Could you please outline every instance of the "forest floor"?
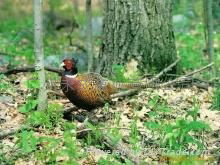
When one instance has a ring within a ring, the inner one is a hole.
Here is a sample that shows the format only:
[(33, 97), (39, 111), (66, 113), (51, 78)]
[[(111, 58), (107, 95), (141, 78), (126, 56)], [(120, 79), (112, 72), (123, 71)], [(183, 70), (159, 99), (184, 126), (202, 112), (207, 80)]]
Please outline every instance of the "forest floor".
[[(103, 125), (102, 132), (108, 133), (117, 128), (117, 133), (127, 147), (137, 151), (139, 158), (145, 162), (152, 163), (163, 163), (165, 164), (184, 161), (189, 161), (188, 157), (183, 158), (182, 155), (188, 155), (189, 151), (196, 151), (202, 148), (203, 153), (193, 158), (194, 162), (216, 163), (219, 161), (220, 135), (220, 111), (212, 110), (212, 102), (213, 90), (211, 87), (206, 90), (195, 87), (188, 88), (172, 88), (150, 89), (142, 90), (136, 95), (128, 97), (114, 99), (112, 103), (103, 108), (99, 108), (92, 112)], [(26, 122), (28, 115), (20, 112), (19, 107), (25, 103), (25, 98), (31, 94), (29, 89), (24, 84), (25, 80), (29, 77), (30, 73), (26, 73), (4, 77), (4, 82), (14, 82), (13, 88), (8, 88), (0, 97), (0, 130), (3, 131), (22, 126)], [(1, 144), (1, 152), (5, 155), (5, 159), (14, 159), (15, 165), (36, 164), (43, 161), (36, 156), (36, 150), (45, 152), (43, 141), (39, 147), (31, 152), (16, 157), (14, 151), (19, 151), (18, 143), (21, 132), (14, 135), (8, 136), (2, 139)], [(100, 157), (108, 155), (103, 148), (103, 146), (99, 147), (93, 142), (85, 147), (79, 139), (76, 146), (80, 146), (80, 150), (87, 152), (88, 147), (90, 150), (85, 157), (76, 158), (79, 164), (86, 164), (86, 162), (91, 162), (88, 164), (96, 164)], [(51, 130), (46, 128), (42, 125), (34, 128), (34, 137), (41, 137), (64, 138), (64, 133), (61, 124), (55, 124)], [(49, 95), (49, 103), (55, 103), (61, 105), (65, 108), (73, 106), (63, 97)], [(183, 153), (175, 156), (159, 151), (160, 147), (176, 151), (180, 149)], [(66, 160), (68, 156), (60, 156), (55, 158), (57, 163), (61, 163)], [(76, 121), (70, 121), (75, 124), (77, 129), (84, 123)], [(54, 154), (54, 147), (51, 151), (45, 150)], [(59, 83), (52, 89), (59, 88)], [(62, 119), (61, 123), (66, 121), (66, 119)], [(92, 133), (97, 134), (98, 129)], [(78, 110), (75, 114), (83, 110)], [(65, 144), (60, 144), (63, 148)], [(50, 161), (46, 159), (42, 162)]]

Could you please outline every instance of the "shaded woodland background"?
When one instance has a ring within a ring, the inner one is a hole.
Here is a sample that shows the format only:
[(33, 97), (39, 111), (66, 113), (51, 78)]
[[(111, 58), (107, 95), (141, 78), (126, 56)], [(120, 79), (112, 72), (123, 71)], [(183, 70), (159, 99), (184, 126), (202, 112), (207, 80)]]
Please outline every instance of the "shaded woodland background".
[[(60, 77), (56, 73), (46, 72), (46, 80), (48, 96), (48, 108), (44, 111), (37, 111), (37, 97), (39, 90), (39, 83), (37, 74), (33, 72), (6, 75), (0, 73), (0, 164), (115, 164), (179, 164), (191, 164), (220, 163), (220, 89), (219, 85), (220, 63), (220, 0), (212, 0), (213, 30), (213, 57), (209, 57), (207, 46), (208, 39), (206, 9), (206, 0), (191, 1), (187, 0), (173, 0), (172, 20), (173, 24), (177, 54), (181, 59), (176, 67), (176, 73), (168, 75), (169, 79), (164, 78), (160, 81), (168, 81), (172, 78), (187, 74), (214, 62), (213, 69), (208, 69), (191, 76), (183, 84), (168, 88), (160, 89), (146, 89), (133, 96), (113, 99), (113, 103), (107, 104), (102, 108), (97, 108), (90, 118), (95, 120), (82, 122), (80, 117), (76, 119), (72, 116), (79, 114), (83, 116), (89, 115), (83, 110), (74, 111), (71, 116), (65, 110), (72, 106), (60, 92)], [(100, 50), (103, 39), (103, 24), (104, 8), (102, 0), (92, 0), (91, 15), (84, 0), (43, 0), (43, 28), (44, 58), (45, 66), (58, 68), (64, 57), (73, 57), (77, 59), (80, 73), (86, 72), (92, 68), (88, 63), (90, 55), (94, 54), (94, 66), (98, 65)], [(9, 0), (0, 2), (0, 72), (4, 73), (12, 68), (19, 68), (35, 65), (33, 3), (29, 0)], [(154, 68), (139, 72), (137, 63), (132, 61), (128, 64), (123, 65), (113, 64), (112, 69), (114, 73), (107, 78), (115, 81), (127, 82), (131, 79), (151, 78), (159, 72)], [(92, 25), (86, 24), (90, 16)], [(92, 38), (88, 38), (88, 34), (92, 34)]]
[[(84, 1), (78, 1), (78, 7), (74, 7), (74, 3), (71, 0), (63, 2), (58, 0), (59, 1), (44, 1), (44, 32), (45, 36), (44, 38), (46, 62), (47, 65), (57, 66), (62, 58), (65, 56), (76, 56), (79, 60), (79, 64), (84, 71), (88, 68), (83, 68), (88, 61), (86, 51), (86, 28), (85, 5)], [(33, 31), (32, 2), (28, 1), (10, 1), (0, 3), (2, 12), (0, 17), (2, 21), (1, 30), (1, 48), (2, 60), (13, 65), (18, 65), (19, 61), (18, 58), (23, 58), (25, 63), (30, 64), (34, 62), (33, 43)], [(185, 1), (175, 1), (173, 9), (173, 18), (176, 42), (178, 53), (182, 57), (180, 68), (184, 70), (199, 67), (206, 63), (207, 59), (205, 47), (204, 25), (204, 21), (202, 1), (191, 2)], [(101, 42), (102, 26), (103, 15), (102, 4), (100, 1), (92, 1), (92, 23), (94, 52), (96, 57), (98, 57), (99, 50)], [(214, 43), (215, 53), (217, 57), (219, 50), (218, 44), (219, 18), (219, 8), (218, 1), (214, 0), (213, 3), (213, 8), (214, 26), (216, 35), (214, 35)], [(214, 58), (217, 63), (219, 58)], [(4, 53), (6, 57), (3, 58)]]

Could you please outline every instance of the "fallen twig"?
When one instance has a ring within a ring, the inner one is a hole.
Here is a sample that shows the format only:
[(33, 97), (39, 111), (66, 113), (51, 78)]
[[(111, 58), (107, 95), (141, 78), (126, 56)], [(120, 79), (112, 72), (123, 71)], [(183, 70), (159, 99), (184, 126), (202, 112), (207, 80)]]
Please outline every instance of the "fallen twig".
[(131, 90), (124, 91), (111, 95), (112, 100), (114, 98), (128, 96), (134, 95), (135, 93), (139, 91), (139, 89), (129, 89)]
[[(94, 129), (97, 130), (103, 130), (116, 129), (131, 130), (131, 128), (125, 127), (102, 127)], [(87, 132), (95, 130), (90, 128), (89, 128), (86, 128), (76, 131), (77, 134), (79, 134), (83, 132)], [(145, 131), (141, 130), (139, 130), (139, 132), (142, 132), (147, 133)]]
[(115, 144), (115, 143), (109, 135), (105, 134), (104, 133), (103, 138), (105, 142), (104, 142), (109, 148), (117, 153), (120, 153), (120, 155), (122, 158), (126, 158), (133, 162), (135, 165), (139, 165), (141, 162), (141, 160), (138, 154), (135, 154), (134, 151), (130, 150), (128, 146), (124, 143), (121, 141), (120, 141)]
[(24, 129), (26, 130), (31, 128), (30, 127), (24, 126), (18, 126), (20, 127), (16, 127), (3, 131), (0, 132), (0, 139), (2, 139), (6, 137), (14, 134)]
[(212, 66), (214, 63), (211, 63), (199, 69), (186, 74), (186, 75), (181, 76), (173, 80), (160, 84), (159, 87), (164, 87), (169, 86), (175, 83), (183, 81), (188, 78), (188, 77), (200, 72)]
[(204, 70), (209, 68), (213, 65), (215, 64), (213, 62), (197, 70), (191, 72), (185, 75), (187, 77), (191, 76)]
[(47, 90), (48, 95), (49, 94), (53, 94), (59, 96), (64, 97), (66, 96), (62, 93), (55, 91), (51, 90)]
[(156, 81), (157, 80), (163, 75), (169, 71), (175, 66), (176, 66), (176, 65), (180, 60), (182, 58), (178, 58), (175, 62), (170, 65), (159, 73), (150, 80), (148, 81), (148, 85), (149, 84)]
[(70, 107), (68, 108), (67, 108), (63, 110), (62, 109), (63, 113), (69, 113), (75, 111), (79, 110), (78, 109), (77, 107)]
[[(0, 74), (8, 75), (15, 74), (23, 72), (35, 72), (35, 67), (33, 66), (29, 67), (17, 68), (10, 69), (6, 71), (2, 72), (0, 72)], [(45, 70), (56, 73), (58, 73), (60, 76), (62, 72), (62, 70), (56, 68), (50, 67), (45, 67)]]
[[(126, 158), (130, 160), (135, 164), (140, 164), (141, 160), (137, 154), (133, 154), (135, 153), (130, 149), (129, 148), (126, 144), (121, 141), (120, 141), (115, 144), (112, 139), (108, 134), (102, 132), (102, 137), (105, 145), (107, 145), (113, 152), (118, 153), (119, 153), (119, 156), (124, 159)], [(77, 136), (82, 138), (83, 137), (86, 135), (85, 132), (93, 131), (94, 129), (88, 128), (83, 128), (80, 130), (76, 131)], [(115, 129), (120, 129), (131, 130), (131, 128), (125, 127), (99, 127), (101, 128), (97, 128), (94, 130), (104, 130)], [(147, 133), (145, 131), (141, 131), (139, 132), (143, 132)]]
[(192, 77), (186, 77), (186, 78), (180, 81), (175, 82), (171, 85), (174, 87), (185, 87), (190, 85), (191, 86), (196, 86), (198, 88), (208, 90), (208, 89), (210, 86), (214, 87), (219, 85), (219, 83), (215, 82), (207, 81)]

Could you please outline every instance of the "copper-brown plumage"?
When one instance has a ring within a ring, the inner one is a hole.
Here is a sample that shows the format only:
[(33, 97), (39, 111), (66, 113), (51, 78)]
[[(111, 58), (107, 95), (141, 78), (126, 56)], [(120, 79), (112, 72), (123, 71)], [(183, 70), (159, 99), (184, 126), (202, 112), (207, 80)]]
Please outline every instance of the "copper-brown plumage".
[(61, 80), (61, 88), (66, 97), (75, 105), (80, 108), (90, 110), (103, 105), (111, 99), (111, 95), (115, 93), (120, 89), (125, 89), (141, 87), (145, 87), (145, 85), (140, 83), (116, 83), (104, 78), (100, 75), (96, 73), (78, 74), (77, 68), (76, 65), (76, 61), (73, 59), (67, 59), (63, 60), (63, 66), (65, 70), (63, 73)]

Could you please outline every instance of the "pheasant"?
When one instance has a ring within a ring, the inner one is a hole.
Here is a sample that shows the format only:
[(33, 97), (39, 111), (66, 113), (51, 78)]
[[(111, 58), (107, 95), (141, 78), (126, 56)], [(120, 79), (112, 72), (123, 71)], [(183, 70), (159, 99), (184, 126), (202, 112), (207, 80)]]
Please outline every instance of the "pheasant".
[(107, 79), (96, 73), (78, 74), (78, 70), (76, 66), (76, 62), (77, 63), (75, 59), (64, 59), (62, 64), (60, 65), (64, 68), (64, 72), (62, 73), (61, 84), (61, 88), (66, 97), (76, 106), (87, 110), (91, 110), (97, 107), (102, 106), (107, 102), (111, 100), (111, 95), (117, 93), (119, 89), (143, 88), (147, 87), (146, 86), (145, 84), (139, 83), (120, 83), (111, 81)]

